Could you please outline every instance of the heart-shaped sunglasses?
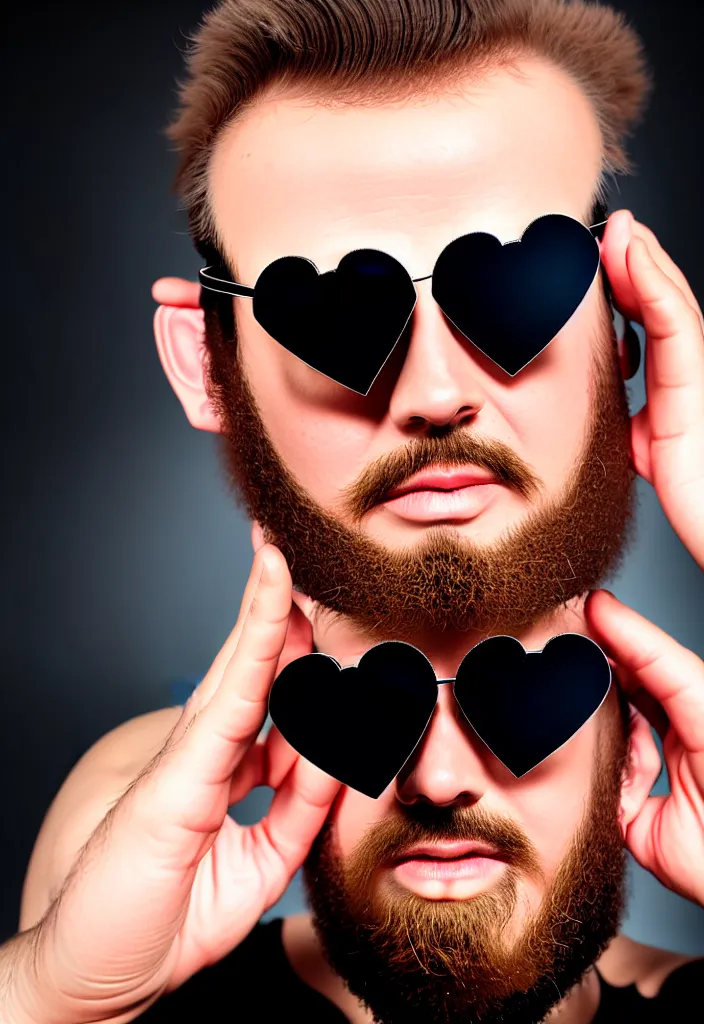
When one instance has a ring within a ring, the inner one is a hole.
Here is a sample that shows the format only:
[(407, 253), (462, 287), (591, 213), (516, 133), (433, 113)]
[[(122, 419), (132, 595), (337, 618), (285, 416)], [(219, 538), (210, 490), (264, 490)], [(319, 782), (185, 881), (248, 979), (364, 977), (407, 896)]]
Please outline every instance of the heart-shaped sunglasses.
[(342, 668), (334, 658), (316, 652), (291, 661), (276, 678), (269, 695), (269, 712), (275, 726), (297, 752), (345, 785), (376, 799), (403, 768), (426, 731), (437, 702), (439, 684), (451, 683), (459, 708), (480, 739), (516, 778), (523, 776), (561, 747), (597, 712), (611, 685), (611, 666), (597, 643), (580, 634), (565, 633), (552, 638), (540, 652), (526, 652), (519, 640), (509, 636), (494, 636), (479, 643), (466, 654), (454, 679), (437, 679), (430, 661), (414, 645), (393, 641), (378, 644), (365, 653), (356, 667)]
[[(595, 279), (601, 262), (597, 239), (602, 237), (606, 219), (589, 227), (565, 214), (547, 214), (534, 220), (519, 239), (503, 244), (493, 235), (482, 231), (460, 236), (449, 243), (438, 256), (432, 274), (432, 296), (461, 334), (512, 377), (524, 368), (548, 345), (576, 311)], [(357, 249), (343, 256), (336, 269), (320, 274), (312, 260), (297, 256), (283, 256), (263, 268), (253, 288), (228, 280), (226, 267), (208, 266), (199, 271), (200, 284), (206, 290), (253, 299), (253, 315), (260, 325), (282, 346), (316, 370), (360, 395), (366, 395), (408, 325), (417, 300), (415, 283), (428, 277), (413, 279), (394, 257), (375, 249)]]

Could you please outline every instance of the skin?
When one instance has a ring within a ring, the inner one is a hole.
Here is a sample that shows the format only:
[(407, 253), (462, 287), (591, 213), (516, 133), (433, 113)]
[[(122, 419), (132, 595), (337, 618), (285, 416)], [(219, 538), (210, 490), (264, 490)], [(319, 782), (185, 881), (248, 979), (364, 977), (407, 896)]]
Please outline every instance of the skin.
[[(439, 252), (455, 236), (477, 230), (493, 231), (504, 241), (517, 238), (536, 216), (552, 210), (583, 218), (599, 168), (601, 144), (591, 111), (577, 87), (556, 88), (554, 72), (531, 66), (531, 87), (504, 72), (463, 98), (450, 96), (431, 103), (339, 112), (311, 109), (292, 99), (273, 99), (226, 136), (213, 159), (212, 176), (214, 214), (219, 225), (238, 225), (225, 244), (246, 282), (254, 282), (265, 265), (283, 253), (303, 253), (323, 271), (333, 269), (346, 251), (367, 245), (391, 253), (416, 277), (429, 274)], [(338, 511), (340, 494), (369, 463), (429, 428), (461, 421), (479, 435), (502, 440), (530, 464), (545, 486), (544, 501), (560, 488), (583, 439), (588, 408), (589, 348), (582, 340), (596, 325), (597, 285), (570, 323), (528, 368), (512, 380), (458, 334), (434, 302), (427, 279), (419, 283), (413, 335), (407, 352), (394, 353), (369, 397), (356, 396), (302, 363), (266, 334), (253, 318), (251, 302), (235, 303), (246, 372), (274, 444), (297, 479), (325, 509)], [(488, 543), (527, 515), (526, 501), (498, 486), (480, 517), (456, 523), (459, 534)], [(417, 542), (426, 524), (411, 524), (384, 508), (375, 508), (365, 519), (363, 531), (394, 549)], [(542, 109), (550, 101), (551, 116), (546, 129)], [(565, 429), (554, 431), (556, 419)]]
[[(593, 113), (581, 92), (553, 68), (527, 61), (523, 80), (503, 72), (463, 96), (443, 97), (428, 104), (331, 112), (288, 96), (270, 97), (224, 135), (214, 157), (212, 183), (215, 216), (242, 281), (251, 285), (266, 264), (284, 253), (307, 255), (323, 272), (354, 247), (377, 246), (398, 258), (415, 278), (429, 273), (441, 248), (460, 233), (488, 229), (504, 241), (518, 237), (535, 216), (562, 211), (583, 220), (600, 169), (601, 143)], [(500, 438), (528, 463), (543, 483), (542, 501), (557, 493), (582, 444), (588, 405), (588, 347), (598, 313), (596, 285), (555, 341), (512, 381), (456, 333), (434, 304), (429, 281), (420, 282), (410, 345), (386, 366), (372, 395), (362, 400), (304, 365), (265, 334), (253, 318), (248, 300), (234, 301), (245, 367), (272, 440), (298, 480), (324, 506), (335, 511), (337, 498), (368, 462), (401, 445), (415, 432), (462, 419), (484, 436)], [(638, 720), (631, 771), (623, 792), (621, 823), (626, 843), (640, 862), (673, 889), (703, 903), (704, 824), (704, 671), (699, 660), (603, 591), (579, 601), (519, 637), (526, 647), (538, 648), (557, 631), (588, 632), (604, 646), (636, 703), (653, 716), (639, 689), (664, 706), (672, 725), (665, 750), (673, 795), (647, 799), (660, 762), (644, 718)], [(696, 560), (704, 567), (704, 536), (697, 517), (704, 491), (699, 465), (704, 435), (704, 353), (701, 313), (681, 273), (645, 227), (624, 210), (611, 218), (600, 249), (619, 307), (646, 326), (648, 406), (633, 422), (633, 463), (653, 485), (673, 526)], [(377, 802), (344, 788), (331, 810), (343, 856), (348, 856), (367, 828), (401, 804), (423, 799), (447, 805), (466, 793), (488, 809), (511, 816), (535, 843), (549, 880), (579, 822), (597, 730), (596, 716), (565, 747), (523, 780), (514, 781), (472, 737), (455, 710), (448, 687), (443, 689), (429, 730), (408, 765)], [(191, 423), (202, 430), (219, 429), (206, 397), (202, 369), (203, 326), (196, 285), (168, 278), (155, 285), (155, 332), (162, 363)], [(316, 616), (304, 596), (297, 596), (288, 639), (300, 653), (313, 642), (346, 665), (357, 661), (368, 645), (347, 625)], [(288, 955), (308, 982), (326, 993), (354, 1022), (368, 1020), (325, 967), (307, 917), (288, 920), (284, 934)], [(467, 536), (488, 543), (530, 512), (525, 500), (498, 488), (479, 516), (457, 526)], [(74, 795), (37, 842), (47, 851), (70, 813), (87, 818), (65, 842), (66, 851), (83, 843), (88, 819), (105, 805), (105, 787), (93, 782), (91, 812)], [(390, 547), (410, 543), (420, 530), (383, 510), (373, 510), (363, 527)], [(466, 637), (426, 651), (439, 677), (452, 676), (468, 645)], [(590, 1020), (596, 991), (592, 979), (560, 1008), (560, 1021)], [(46, 870), (35, 850), (25, 894), (24, 922), (33, 923), (47, 895), (33, 896), (34, 878)], [(126, 768), (127, 731), (110, 749), (114, 762), (134, 775), (135, 747)], [(523, 913), (537, 906), (544, 886), (525, 878)], [(143, 749), (160, 746), (156, 720)], [(218, 689), (217, 672), (203, 688), (202, 701)], [(611, 971), (615, 978), (636, 953), (630, 951)], [(279, 747), (280, 764), (297, 756)], [(265, 743), (280, 744), (274, 729)], [(254, 547), (263, 547), (255, 525)], [(555, 819), (556, 800), (565, 810)]]

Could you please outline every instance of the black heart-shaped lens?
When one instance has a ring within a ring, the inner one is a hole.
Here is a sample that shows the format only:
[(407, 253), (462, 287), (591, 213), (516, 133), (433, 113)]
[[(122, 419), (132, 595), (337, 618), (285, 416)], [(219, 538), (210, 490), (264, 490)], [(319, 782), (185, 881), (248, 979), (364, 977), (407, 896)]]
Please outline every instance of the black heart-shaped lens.
[(275, 260), (261, 272), (254, 288), (253, 314), (262, 327), (282, 346), (315, 369), (351, 390), (366, 395), (404, 331), (416, 303), (415, 287), (405, 268), (390, 255), (371, 249), (360, 249), (344, 255), (336, 270), (320, 274), (312, 262), (302, 257), (290, 256)]
[(375, 646), (362, 657), (357, 667), (341, 668), (335, 660), (324, 654), (310, 654), (289, 663), (275, 680), (269, 695), (269, 710), (272, 720), (283, 736), (301, 755), (341, 782), (372, 798), (377, 798), (397, 775), (421, 738), (437, 702), (437, 682), (431, 663), (414, 646), (400, 642), (387, 642)]
[(584, 298), (595, 278), (600, 262), (598, 243), (588, 228), (573, 218), (559, 214), (548, 214), (531, 223), (520, 241), (503, 244), (492, 234), (478, 232), (455, 239), (440, 254), (433, 270), (432, 294), (445, 314), (461, 333), (487, 356), (511, 375), (515, 375), (543, 350), (570, 319)]
[(580, 634), (562, 634), (550, 640), (541, 652), (526, 652), (518, 640), (509, 636), (491, 637), (477, 644), (462, 660), (454, 685), (455, 696), (466, 718), (482, 740), (516, 778), (524, 775), (566, 743), (597, 710), (605, 698), (611, 682), (611, 670), (607, 659), (597, 644)]

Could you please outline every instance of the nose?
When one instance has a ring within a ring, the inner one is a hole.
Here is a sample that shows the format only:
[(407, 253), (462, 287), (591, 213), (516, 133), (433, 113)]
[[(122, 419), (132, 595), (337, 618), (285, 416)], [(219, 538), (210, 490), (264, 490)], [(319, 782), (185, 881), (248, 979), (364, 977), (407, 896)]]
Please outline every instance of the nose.
[(390, 399), (389, 414), (394, 423), (400, 430), (418, 432), (430, 428), (457, 427), (471, 420), (484, 405), (485, 395), (481, 371), (468, 350), (469, 344), (447, 319), (430, 292), (430, 280), (416, 285), (418, 297), (409, 327), (410, 335), (407, 351)]
[(396, 799), (401, 803), (409, 805), (424, 801), (443, 808), (458, 803), (468, 807), (480, 800), (490, 780), (488, 761), (491, 755), (476, 736), (464, 717), (452, 693), (451, 684), (442, 684), (439, 688), (438, 701), (431, 720), (419, 744), (394, 781)]

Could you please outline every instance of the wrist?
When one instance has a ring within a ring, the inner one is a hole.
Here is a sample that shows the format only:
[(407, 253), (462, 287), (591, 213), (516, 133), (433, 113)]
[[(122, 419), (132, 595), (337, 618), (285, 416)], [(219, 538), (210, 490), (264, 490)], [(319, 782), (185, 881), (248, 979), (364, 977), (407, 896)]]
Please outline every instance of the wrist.
[(35, 926), (14, 936), (0, 951), (0, 1022), (11, 1024), (79, 1024), (74, 1008), (68, 1004), (62, 994), (61, 986), (54, 983), (51, 958), (47, 948), (47, 932), (51, 927), (50, 914)]
[(37, 1001), (36, 966), (37, 943), (39, 938), (38, 928), (33, 928), (16, 935), (0, 947), (0, 1019), (6, 1020), (11, 1024), (45, 1024), (50, 1018), (42, 1010)]
[(140, 1006), (134, 1003), (127, 1009), (99, 1016), (95, 1015), (95, 1005), (74, 1000), (66, 994), (64, 986), (57, 979), (60, 959), (51, 950), (52, 922), (46, 918), (36, 926), (18, 934), (0, 947), (0, 1024), (89, 1024), (130, 1024), (156, 1001), (153, 995)]

